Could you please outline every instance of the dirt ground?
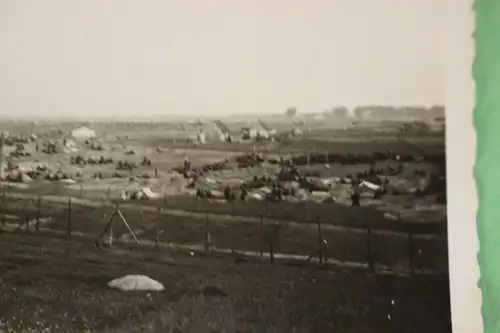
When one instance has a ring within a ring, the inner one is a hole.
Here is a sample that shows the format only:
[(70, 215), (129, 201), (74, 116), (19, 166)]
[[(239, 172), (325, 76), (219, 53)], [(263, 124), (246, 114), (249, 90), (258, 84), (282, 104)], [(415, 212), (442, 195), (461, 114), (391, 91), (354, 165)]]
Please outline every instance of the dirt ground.
[[(224, 258), (189, 257), (182, 253), (169, 251), (125, 250), (103, 253), (85, 241), (57, 239), (4, 233), (0, 235), (0, 330), (20, 332), (95, 332), (99, 333), (144, 332), (315, 332), (389, 333), (393, 332), (438, 333), (451, 332), (447, 278), (423, 276), (419, 277), (375, 276), (353, 271), (322, 271), (312, 267), (308, 269), (257, 262), (233, 263)], [(162, 293), (121, 292), (109, 289), (105, 284), (114, 278), (133, 273), (148, 275), (164, 284), (167, 289)], [(198, 291), (207, 286), (215, 286), (225, 291), (231, 297), (223, 298), (204, 296)]]

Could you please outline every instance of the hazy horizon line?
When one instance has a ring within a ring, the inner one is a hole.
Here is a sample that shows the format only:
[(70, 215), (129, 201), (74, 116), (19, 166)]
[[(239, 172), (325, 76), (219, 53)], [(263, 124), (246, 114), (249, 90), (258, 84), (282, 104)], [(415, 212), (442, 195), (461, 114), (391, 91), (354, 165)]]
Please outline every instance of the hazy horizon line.
[[(96, 115), (77, 115), (73, 114), (57, 115), (49, 115), (45, 114), (33, 115), (18, 115), (0, 114), (0, 119), (19, 120), (52, 120), (56, 119), (73, 120), (115, 119), (118, 117), (125, 119), (155, 119), (162, 118), (169, 119), (173, 118), (182, 119), (207, 119), (216, 118), (220, 119), (227, 118), (254, 117), (273, 117), (286, 115), (284, 110), (283, 112), (269, 113), (261, 112), (249, 113), (245, 114), (241, 113), (223, 114), (185, 114), (180, 113), (159, 114), (161, 113), (145, 115), (137, 114), (120, 115), (118, 111), (114, 114)], [(394, 105), (370, 104), (365, 104), (352, 107), (341, 105), (336, 106), (320, 111), (303, 111), (297, 110), (296, 118), (302, 115), (322, 115), (327, 111), (331, 111), (338, 108), (346, 108), (349, 110), (354, 110), (358, 108), (381, 108), (402, 109), (415, 108), (424, 111), (429, 111), (435, 108), (445, 109), (445, 104), (420, 105), (416, 104)]]

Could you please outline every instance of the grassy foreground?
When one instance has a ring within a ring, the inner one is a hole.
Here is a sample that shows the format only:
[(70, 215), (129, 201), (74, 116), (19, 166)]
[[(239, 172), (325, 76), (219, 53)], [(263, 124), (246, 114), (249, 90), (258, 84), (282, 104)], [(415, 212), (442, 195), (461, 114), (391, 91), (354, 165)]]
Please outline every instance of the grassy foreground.
[[(395, 332), (438, 333), (451, 332), (448, 283), (447, 279), (431, 277), (372, 276), (363, 272), (325, 271), (314, 268), (300, 268), (256, 262), (238, 263), (227, 257), (204, 258), (198, 255), (190, 257), (184, 253), (142, 249), (117, 249), (103, 254), (87, 241), (75, 239), (69, 240), (49, 238), (41, 236), (3, 233), (0, 238), (0, 332), (135, 332), (354, 332), (358, 333)], [(163, 283), (167, 289), (161, 293), (124, 293), (107, 288), (106, 283), (114, 278), (133, 273), (145, 274)], [(206, 286), (215, 286), (229, 293), (229, 298), (206, 297), (196, 292)]]

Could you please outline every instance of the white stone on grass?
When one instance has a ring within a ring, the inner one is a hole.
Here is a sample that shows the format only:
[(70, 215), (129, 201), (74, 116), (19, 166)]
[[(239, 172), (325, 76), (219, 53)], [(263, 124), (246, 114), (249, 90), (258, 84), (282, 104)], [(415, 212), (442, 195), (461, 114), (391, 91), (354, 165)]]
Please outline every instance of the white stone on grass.
[(154, 280), (147, 276), (141, 275), (126, 275), (126, 276), (112, 280), (108, 284), (109, 287), (123, 291), (162, 291), (166, 288), (159, 282)]

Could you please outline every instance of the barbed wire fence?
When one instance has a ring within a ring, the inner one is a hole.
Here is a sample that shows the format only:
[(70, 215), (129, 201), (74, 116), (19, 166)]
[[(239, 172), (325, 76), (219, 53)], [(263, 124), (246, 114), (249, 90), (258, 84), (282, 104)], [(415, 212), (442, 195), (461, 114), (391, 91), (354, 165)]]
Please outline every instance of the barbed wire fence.
[[(189, 216), (204, 220), (203, 225), (196, 233), (202, 234), (202, 245), (201, 250), (208, 253), (217, 249), (214, 239), (219, 240), (222, 236), (214, 237), (214, 228), (223, 215), (230, 219), (241, 217), (247, 219), (254, 219), (259, 227), (258, 235), (255, 239), (257, 256), (261, 258), (268, 257), (273, 264), (275, 262), (276, 248), (281, 239), (286, 244), (288, 235), (282, 235), (283, 226), (290, 222), (316, 225), (316, 241), (310, 241), (310, 253), (305, 253), (308, 264), (314, 258), (323, 265), (336, 261), (329, 248), (337, 245), (329, 243), (328, 235), (324, 232), (323, 227), (334, 226), (350, 227), (362, 230), (365, 235), (364, 245), (357, 244), (367, 250), (363, 264), (372, 272), (376, 272), (379, 254), (374, 242), (378, 229), (366, 218), (362, 226), (351, 226), (346, 222), (334, 223), (335, 216), (322, 214), (317, 205), (305, 202), (290, 205), (289, 211), (278, 203), (263, 201), (238, 201), (212, 200), (190, 195), (186, 195), (179, 198), (169, 197), (165, 193), (153, 199), (124, 201), (120, 196), (125, 187), (109, 185), (103, 189), (86, 191), (80, 183), (70, 189), (57, 184), (45, 188), (37, 194), (20, 189), (2, 188), (0, 196), (1, 225), (3, 230), (28, 233), (52, 232), (69, 236), (97, 236), (97, 227), (89, 232), (88, 225), (94, 221), (83, 222), (88, 216), (89, 204), (106, 212), (119, 212), (125, 223), (146, 231), (136, 235), (132, 227), (128, 228), (130, 233), (139, 243), (148, 244), (152, 239), (155, 247), (162, 245), (162, 239), (169, 235), (168, 228), (173, 226), (173, 219), (169, 210), (183, 211)], [(417, 261), (419, 250), (415, 244), (415, 237), (420, 233), (410, 229), (397, 231), (406, 236), (408, 270), (414, 275), (423, 272), (422, 264)], [(133, 216), (131, 206), (139, 213)], [(175, 239), (170, 239), (168, 243), (177, 243)], [(234, 248), (236, 252), (244, 249)], [(226, 225), (231, 230), (231, 224)], [(235, 233), (240, 231), (235, 227)], [(128, 210), (122, 213), (122, 209)]]

